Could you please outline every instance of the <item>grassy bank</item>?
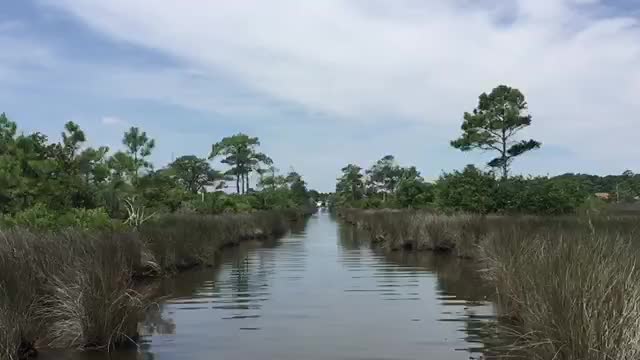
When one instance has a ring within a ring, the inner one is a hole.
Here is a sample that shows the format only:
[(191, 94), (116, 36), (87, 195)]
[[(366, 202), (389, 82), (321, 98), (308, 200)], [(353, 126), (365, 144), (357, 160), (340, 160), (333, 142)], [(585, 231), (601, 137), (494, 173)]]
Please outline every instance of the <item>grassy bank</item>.
[(370, 233), (372, 241), (379, 246), (392, 250), (404, 249), (419, 250), (429, 250), (448, 253), (452, 252), (461, 257), (474, 257), (477, 253), (476, 247), (487, 232), (487, 217), (471, 215), (445, 216), (426, 211), (412, 210), (378, 210), (340, 209), (338, 213), (343, 220), (366, 230)]
[(391, 249), (404, 248), (439, 250), (474, 258), (482, 263), (484, 278), (496, 288), (496, 301), (500, 314), (507, 321), (501, 322), (518, 341), (513, 347), (527, 350), (529, 358), (548, 359), (627, 359), (640, 357), (640, 289), (637, 239), (640, 234), (640, 220), (636, 217), (512, 217), (494, 216), (480, 217), (465, 215), (452, 216), (436, 215), (422, 212), (342, 210), (341, 215), (345, 220), (370, 230), (373, 239), (380, 245)]
[(257, 213), (213, 216), (189, 215), (172, 215), (145, 224), (138, 230), (114, 230), (99, 232), (75, 231), (39, 232), (16, 229), (0, 232), (0, 359), (22, 359), (37, 355), (37, 348), (107, 349), (135, 344), (140, 316), (148, 300), (144, 294), (138, 291), (134, 279), (138, 277), (160, 276), (195, 266), (212, 264), (215, 255), (222, 247), (232, 245), (247, 239), (261, 239), (282, 235), (288, 230), (291, 214), (278, 212), (255, 212)]

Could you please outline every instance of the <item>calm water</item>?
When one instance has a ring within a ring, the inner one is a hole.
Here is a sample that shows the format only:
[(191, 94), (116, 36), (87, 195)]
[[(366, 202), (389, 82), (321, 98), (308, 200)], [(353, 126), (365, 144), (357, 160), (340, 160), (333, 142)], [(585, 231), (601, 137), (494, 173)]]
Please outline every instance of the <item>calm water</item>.
[[(481, 356), (493, 311), (491, 303), (485, 300), (491, 290), (483, 287), (472, 264), (466, 261), (423, 253), (381, 253), (370, 249), (365, 235), (349, 225), (341, 224), (325, 213), (318, 213), (284, 239), (265, 244), (248, 244), (225, 252), (217, 268), (185, 273), (158, 285), (165, 298), (149, 311), (142, 327), (143, 343), (139, 352), (110, 354), (114, 359), (218, 359), (233, 360), (262, 359), (350, 359), (469, 359)], [(48, 354), (45, 358), (99, 359), (105, 354)]]

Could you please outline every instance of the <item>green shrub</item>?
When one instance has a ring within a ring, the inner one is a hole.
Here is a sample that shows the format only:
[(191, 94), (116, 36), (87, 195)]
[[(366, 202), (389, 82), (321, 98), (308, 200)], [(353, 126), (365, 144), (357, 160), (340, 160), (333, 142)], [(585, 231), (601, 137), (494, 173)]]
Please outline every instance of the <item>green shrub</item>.
[(97, 209), (72, 209), (58, 218), (61, 227), (68, 228), (72, 228), (88, 230), (92, 229), (96, 230), (103, 229), (108, 229), (112, 227), (113, 223), (105, 209), (101, 208)]
[(37, 204), (32, 207), (19, 212), (12, 216), (3, 216), (3, 223), (4, 227), (22, 227), (41, 230), (58, 228), (57, 214), (42, 204)]
[(52, 210), (41, 204), (35, 206), (19, 212), (12, 216), (6, 216), (2, 217), (1, 221), (3, 228), (13, 228), (17, 227), (43, 231), (48, 230), (76, 229), (83, 230), (106, 230), (114, 227), (117, 223), (109, 217), (108, 213), (104, 208), (92, 209), (79, 209), (73, 208), (63, 213)]
[(469, 164), (462, 172), (458, 171), (449, 174), (445, 174), (436, 182), (436, 202), (439, 208), (447, 210), (460, 211), (476, 213), (487, 213), (494, 212), (496, 208), (495, 197), (497, 183), (493, 175), (482, 171)]

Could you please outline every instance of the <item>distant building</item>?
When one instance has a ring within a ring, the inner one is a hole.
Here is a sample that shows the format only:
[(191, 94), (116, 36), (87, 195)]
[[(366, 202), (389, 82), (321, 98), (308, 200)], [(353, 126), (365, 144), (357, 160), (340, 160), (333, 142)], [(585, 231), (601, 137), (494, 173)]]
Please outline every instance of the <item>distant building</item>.
[(595, 193), (594, 196), (602, 200), (609, 201), (611, 198), (611, 194), (609, 193)]

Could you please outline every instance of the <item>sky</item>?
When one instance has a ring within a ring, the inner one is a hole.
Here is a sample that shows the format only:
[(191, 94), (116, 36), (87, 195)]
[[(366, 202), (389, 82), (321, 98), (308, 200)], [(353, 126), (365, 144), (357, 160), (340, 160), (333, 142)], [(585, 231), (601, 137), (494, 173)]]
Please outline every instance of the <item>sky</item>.
[(503, 83), (524, 92), (534, 122), (521, 136), (543, 142), (543, 148), (515, 160), (513, 172), (526, 175), (553, 175), (571, 172), (617, 175), (627, 169), (640, 172), (640, 118), (640, 0), (270, 0), (223, 1), (219, 0), (1, 0), (0, 5), (0, 107), (24, 132), (41, 131), (57, 141), (65, 121), (74, 120), (85, 130), (90, 144), (120, 149), (123, 131), (137, 125), (157, 140), (152, 160), (159, 168), (182, 154), (208, 155), (212, 143), (240, 131), (261, 138), (261, 150), (271, 156), (281, 171), (297, 170), (312, 188), (331, 192), (342, 167), (351, 162), (366, 167), (387, 154), (394, 154), (402, 165), (416, 165), (426, 179), (436, 179), (440, 174), (472, 164), (482, 166), (493, 157), (490, 153), (464, 153), (450, 147), (449, 142), (459, 136), (463, 113), (476, 107), (479, 95)]

